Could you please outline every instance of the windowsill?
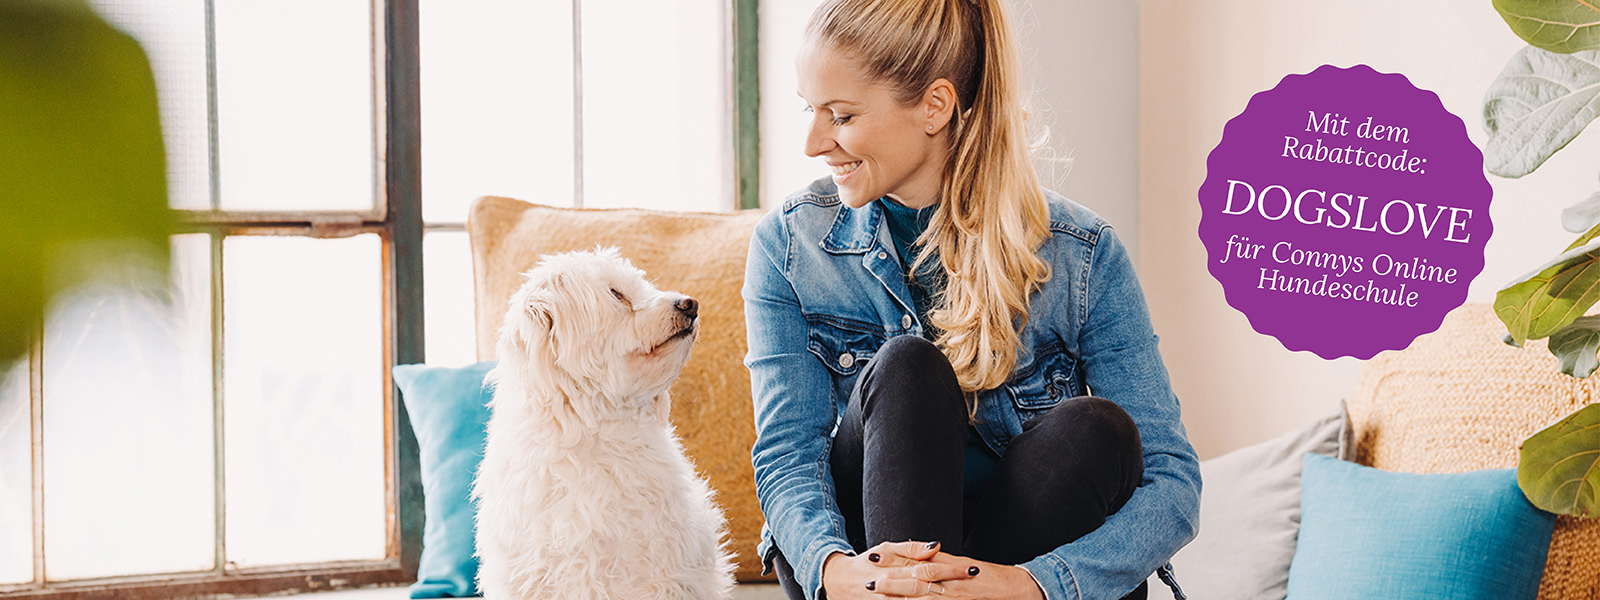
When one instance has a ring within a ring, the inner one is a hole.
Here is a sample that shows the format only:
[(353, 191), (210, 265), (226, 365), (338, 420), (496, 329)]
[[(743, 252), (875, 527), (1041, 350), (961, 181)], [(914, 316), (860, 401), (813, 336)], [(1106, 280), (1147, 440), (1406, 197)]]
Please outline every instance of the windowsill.
[[(408, 586), (323, 592), (314, 592), (314, 597), (307, 600), (408, 600)], [(735, 590), (732, 600), (786, 600), (786, 596), (777, 584), (768, 583), (740, 584)]]
[(321, 592), (316, 592), (300, 595), (317, 600), (409, 600), (409, 586), (397, 586), (395, 587), (371, 588), (352, 590)]

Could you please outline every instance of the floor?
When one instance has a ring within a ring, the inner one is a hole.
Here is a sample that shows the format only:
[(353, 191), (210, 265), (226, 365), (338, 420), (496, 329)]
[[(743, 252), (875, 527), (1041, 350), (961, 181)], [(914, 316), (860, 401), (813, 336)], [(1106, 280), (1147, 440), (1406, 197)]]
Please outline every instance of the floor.
[[(407, 588), (403, 587), (379, 588), (349, 591), (325, 592), (303, 595), (306, 600), (405, 600), (409, 598)], [(786, 596), (776, 584), (746, 584), (736, 587), (733, 600), (786, 600)]]

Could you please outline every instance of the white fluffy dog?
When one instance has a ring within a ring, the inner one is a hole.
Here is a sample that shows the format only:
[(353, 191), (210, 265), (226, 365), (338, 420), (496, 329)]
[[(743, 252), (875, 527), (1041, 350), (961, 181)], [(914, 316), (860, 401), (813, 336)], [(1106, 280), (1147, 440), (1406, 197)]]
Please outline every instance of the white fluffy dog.
[(677, 599), (696, 600), (729, 598), (733, 582), (724, 521), (707, 484), (696, 475), (670, 425), (667, 389), (685, 364), (698, 333), (698, 302), (683, 295), (659, 290), (613, 248), (545, 256), (512, 298), (498, 339), (498, 365), (489, 376), (495, 384), (486, 450), (471, 493), (478, 502), (476, 545), (480, 560), (479, 585), (487, 600)]

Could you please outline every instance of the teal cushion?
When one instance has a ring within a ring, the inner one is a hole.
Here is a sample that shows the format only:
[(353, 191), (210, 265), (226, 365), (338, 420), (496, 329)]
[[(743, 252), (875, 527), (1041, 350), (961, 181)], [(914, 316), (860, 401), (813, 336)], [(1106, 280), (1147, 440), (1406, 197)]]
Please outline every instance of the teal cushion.
[(400, 365), (393, 369), (394, 382), (399, 388), (419, 444), (422, 478), (425, 497), (425, 529), (417, 579), (410, 589), (410, 598), (464, 597), (480, 595), (475, 582), (479, 564), (474, 555), (474, 508), (470, 500), (470, 487), (482, 456), (490, 412), (486, 405), (493, 393), (484, 385), (484, 377), (495, 363), (485, 362), (461, 368), (430, 367), (423, 365)]
[(1288, 584), (1288, 600), (1353, 599), (1508, 600), (1536, 598), (1554, 525), (1554, 516), (1531, 506), (1517, 486), (1514, 469), (1480, 471), (1456, 474), (1416, 474), (1387, 472), (1320, 455), (1307, 454), (1302, 475), (1301, 524)]

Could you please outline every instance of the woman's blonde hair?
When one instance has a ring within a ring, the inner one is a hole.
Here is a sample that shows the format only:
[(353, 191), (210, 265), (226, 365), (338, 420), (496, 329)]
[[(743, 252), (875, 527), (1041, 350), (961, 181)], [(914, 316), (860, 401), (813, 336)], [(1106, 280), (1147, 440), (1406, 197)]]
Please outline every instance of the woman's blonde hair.
[[(935, 342), (952, 364), (964, 392), (992, 389), (1004, 383), (1015, 365), (1021, 342), (1019, 332), (1028, 320), (1028, 297), (1051, 276), (1049, 264), (1035, 253), (1049, 235), (1049, 210), (1032, 163), (1018, 58), (1003, 0), (829, 0), (815, 11), (804, 35), (808, 43), (820, 43), (851, 61), (874, 83), (891, 86), (902, 104), (915, 104), (939, 77), (951, 82), (958, 95), (948, 157), (943, 169), (938, 208), (916, 245), (935, 250), (946, 278), (929, 319), (938, 332)], [(909, 270), (914, 273), (932, 253), (924, 251)]]

